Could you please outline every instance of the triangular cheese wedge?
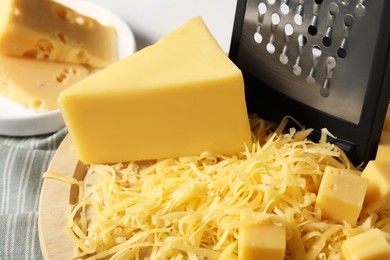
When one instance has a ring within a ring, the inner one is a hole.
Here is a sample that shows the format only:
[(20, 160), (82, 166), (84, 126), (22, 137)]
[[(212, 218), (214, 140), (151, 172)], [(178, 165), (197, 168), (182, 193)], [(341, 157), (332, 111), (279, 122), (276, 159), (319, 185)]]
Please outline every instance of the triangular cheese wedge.
[(78, 83), (60, 94), (59, 103), (72, 138), (81, 161), (85, 163), (111, 163), (192, 155), (208, 151), (224, 154), (233, 154), (242, 151), (245, 145), (251, 145), (251, 133), (246, 108), (242, 73), (223, 51), (207, 28), (202, 18), (198, 17), (191, 20), (153, 45), (142, 50), (116, 63)]

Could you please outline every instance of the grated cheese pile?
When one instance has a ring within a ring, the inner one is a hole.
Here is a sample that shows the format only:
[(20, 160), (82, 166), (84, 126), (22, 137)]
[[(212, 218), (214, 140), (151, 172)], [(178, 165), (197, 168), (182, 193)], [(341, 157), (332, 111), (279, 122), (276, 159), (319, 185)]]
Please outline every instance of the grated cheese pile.
[[(87, 181), (78, 183), (81, 189), (79, 202), (70, 209), (68, 230), (77, 246), (75, 258), (98, 259), (185, 259), (238, 259), (238, 247), (239, 227), (252, 221), (272, 220), (286, 226), (287, 242), (286, 259), (341, 259), (341, 243), (349, 237), (376, 227), (390, 232), (390, 212), (371, 213), (361, 218), (355, 227), (322, 220), (320, 211), (315, 208), (316, 196), (324, 170), (327, 165), (357, 172), (341, 149), (325, 141), (328, 134), (325, 130), (319, 144), (308, 140), (311, 129), (298, 130), (291, 128), (288, 133), (284, 133), (288, 118), (284, 119), (278, 127), (254, 116), (251, 120), (254, 143), (241, 154), (226, 156), (205, 152), (199, 156), (187, 157), (150, 162), (119, 164), (111, 166), (103, 165), (91, 165), (87, 176), (97, 177), (92, 181), (94, 185), (90, 186)], [(243, 213), (252, 217), (242, 218)]]

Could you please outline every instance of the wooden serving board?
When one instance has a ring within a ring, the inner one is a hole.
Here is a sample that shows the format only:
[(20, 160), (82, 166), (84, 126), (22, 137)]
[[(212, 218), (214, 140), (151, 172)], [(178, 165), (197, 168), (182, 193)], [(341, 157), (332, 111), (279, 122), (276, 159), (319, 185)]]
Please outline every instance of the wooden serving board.
[[(62, 260), (73, 259), (73, 254), (75, 246), (65, 228), (67, 224), (66, 214), (70, 204), (74, 204), (77, 199), (78, 190), (77, 186), (68, 184), (58, 180), (48, 179), (44, 179), (40, 197), (38, 213), (38, 222), (39, 236), (42, 253), (45, 260)], [(79, 161), (72, 147), (72, 143), (70, 137), (66, 136), (56, 152), (47, 170), (56, 172), (79, 180), (84, 179), (87, 171), (87, 167)]]

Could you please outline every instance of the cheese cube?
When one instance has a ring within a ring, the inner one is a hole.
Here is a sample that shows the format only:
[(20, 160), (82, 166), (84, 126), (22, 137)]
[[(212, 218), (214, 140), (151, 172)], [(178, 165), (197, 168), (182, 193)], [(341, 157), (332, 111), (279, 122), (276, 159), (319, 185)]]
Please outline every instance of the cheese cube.
[(207, 28), (200, 16), (191, 20), (175, 31), (167, 35), (156, 43), (116, 63), (67, 89), (60, 94), (59, 101), (65, 121), (79, 157), (83, 163), (112, 163), (193, 155), (197, 155), (205, 151), (210, 151), (223, 154), (234, 154), (244, 150), (244, 144), (251, 145), (251, 132), (246, 107), (242, 73), (232, 61), (225, 54)]
[(239, 229), (239, 259), (244, 260), (271, 259), (273, 260), (284, 259), (286, 250), (286, 232), (284, 226), (278, 226), (274, 224), (270, 223), (265, 223), (263, 224), (257, 224), (241, 226)]
[(368, 180), (368, 186), (366, 196), (364, 201), (364, 205), (374, 211), (384, 209), (390, 209), (390, 161), (369, 161), (369, 162), (363, 171), (362, 176)]
[(376, 155), (375, 160), (382, 161), (390, 161), (390, 132), (387, 132), (383, 131), (379, 142)]
[(316, 200), (316, 207), (320, 208), (322, 213), (322, 217), (339, 222), (345, 221), (354, 227), (361, 211), (368, 184), (367, 180), (354, 173), (354, 171), (342, 170), (328, 166), (325, 169)]
[(113, 28), (102, 25), (95, 20), (80, 14), (73, 10), (53, 1), (45, 0), (36, 0), (32, 1), (18, 0), (2, 0), (0, 8), (0, 52), (9, 55), (20, 56), (59, 62), (82, 64), (94, 67), (104, 67), (116, 61), (116, 36)]
[(48, 62), (25, 58), (13, 57), (0, 54), (0, 94), (12, 100), (29, 109), (40, 112), (58, 108), (57, 99), (60, 92), (80, 80), (90, 75), (90, 71), (80, 65), (76, 65)]
[(373, 229), (357, 235), (344, 241), (342, 245), (342, 254), (346, 260), (376, 260), (390, 259), (390, 246), (386, 239), (381, 230), (377, 229)]

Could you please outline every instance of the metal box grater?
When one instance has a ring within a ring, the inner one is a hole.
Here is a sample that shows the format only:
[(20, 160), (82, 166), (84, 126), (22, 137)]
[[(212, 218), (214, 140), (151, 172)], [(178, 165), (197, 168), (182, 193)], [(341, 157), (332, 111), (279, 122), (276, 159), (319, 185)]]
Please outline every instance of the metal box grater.
[(312, 138), (317, 139), (322, 128), (326, 128), (337, 137), (328, 139), (343, 148), (354, 164), (366, 163), (375, 157), (376, 151), (389, 101), (390, 89), (390, 1), (379, 0), (238, 0), (229, 56), (244, 73), (248, 111), (257, 113), (260, 117), (276, 121), (287, 115), (293, 116), (302, 124), (315, 129)]

